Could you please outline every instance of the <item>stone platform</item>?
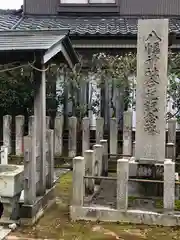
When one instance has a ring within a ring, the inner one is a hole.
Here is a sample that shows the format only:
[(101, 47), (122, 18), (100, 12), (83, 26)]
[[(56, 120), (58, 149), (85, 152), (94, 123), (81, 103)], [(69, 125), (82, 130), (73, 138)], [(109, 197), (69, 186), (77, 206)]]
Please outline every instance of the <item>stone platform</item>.
[(54, 192), (55, 186), (48, 190), (46, 190), (46, 194), (42, 197), (37, 197), (36, 202), (32, 205), (30, 205), (20, 204), (20, 223), (24, 225), (32, 225), (38, 221), (39, 219), (43, 215), (45, 210), (47, 209), (55, 203), (55, 199)]
[[(95, 206), (108, 207), (114, 209), (116, 208), (117, 194), (116, 181), (114, 180), (102, 180), (98, 190), (94, 195), (91, 200), (89, 202), (89, 198), (85, 198), (84, 205), (84, 206), (89, 207), (97, 207)], [(162, 196), (156, 197), (158, 196), (153, 196), (149, 197), (144, 195), (141, 195), (137, 194), (137, 186), (132, 184), (129, 184), (128, 189), (128, 197), (129, 195), (128, 202), (128, 208), (132, 210), (137, 210), (135, 209), (144, 210), (159, 212), (159, 213), (163, 211), (162, 206), (159, 206), (160, 204), (163, 205), (162, 200), (163, 202), (163, 198)]]
[(139, 210), (132, 210), (122, 211), (101, 206), (86, 207), (76, 206), (71, 206), (70, 209), (71, 219), (74, 220), (98, 221), (111, 222), (119, 222), (123, 223), (142, 224), (151, 225), (168, 226), (180, 226), (180, 213), (159, 213), (151, 211)]
[(23, 202), (23, 196), (21, 196), (20, 203), (20, 223), (24, 225), (32, 225), (39, 220), (39, 218), (43, 215), (45, 210), (46, 210), (50, 207), (55, 203), (56, 199), (54, 192), (55, 188), (55, 184), (60, 178), (61, 177), (69, 171), (69, 169), (55, 169), (54, 180), (54, 185), (51, 189), (47, 190), (46, 189), (46, 194), (42, 197), (37, 197), (36, 202), (32, 205), (25, 205)]
[[(55, 183), (65, 174), (70, 170), (68, 169), (55, 169), (54, 176), (54, 185), (51, 189), (47, 190), (46, 189), (46, 194), (42, 197), (38, 197), (33, 205), (24, 205), (24, 191), (21, 192), (21, 196), (17, 197), (14, 201), (19, 202), (18, 207), (19, 208), (15, 207), (16, 211), (13, 216), (15, 217), (14, 221), (11, 220), (9, 216), (12, 215), (12, 208), (9, 207), (4, 210), (6, 210), (0, 220), (0, 224), (6, 224), (4, 225), (10, 224), (13, 222), (20, 224), (28, 225), (32, 225), (33, 224), (43, 215), (45, 210), (50, 207), (54, 202), (55, 204), (55, 198), (56, 200), (54, 193)], [(2, 198), (3, 202), (4, 203), (8, 201), (7, 197), (6, 199)]]

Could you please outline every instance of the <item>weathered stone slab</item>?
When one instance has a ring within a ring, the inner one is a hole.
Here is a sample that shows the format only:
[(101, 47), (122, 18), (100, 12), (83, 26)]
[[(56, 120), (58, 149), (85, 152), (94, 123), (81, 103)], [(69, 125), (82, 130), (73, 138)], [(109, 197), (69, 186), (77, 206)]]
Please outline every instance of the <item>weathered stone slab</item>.
[(24, 116), (20, 115), (16, 116), (16, 156), (17, 154), (19, 156), (23, 154), (23, 141), (24, 127), (24, 123), (25, 119)]
[(104, 139), (100, 140), (100, 145), (104, 146), (103, 147), (103, 154), (102, 158), (103, 156), (102, 163), (102, 175), (104, 176), (108, 176), (108, 141)]
[(77, 134), (77, 118), (75, 117), (70, 117), (68, 120), (69, 126), (68, 124), (69, 132), (68, 145), (69, 157), (73, 157), (72, 158), (76, 156), (76, 150)]
[(84, 155), (84, 152), (89, 149), (90, 149), (90, 129), (89, 131), (90, 127), (90, 119), (88, 117), (84, 117), (86, 118), (83, 118), (82, 123), (82, 155)]
[(168, 122), (168, 143), (174, 143), (175, 145), (176, 141), (176, 127), (177, 119), (169, 119)]
[(117, 209), (119, 209), (126, 210), (128, 206), (128, 187), (129, 169), (129, 160), (127, 159), (119, 159), (117, 162)]
[[(85, 168), (85, 175), (88, 176), (93, 176), (94, 174), (94, 151), (92, 150), (87, 150), (85, 151), (84, 152)], [(85, 189), (87, 193), (93, 193), (94, 191), (94, 179), (86, 179), (85, 182)]]
[(110, 121), (110, 154), (115, 154), (113, 155), (117, 154), (117, 148), (118, 134), (118, 130), (117, 119), (115, 118), (111, 118)]
[(95, 144), (94, 146), (93, 144), (94, 156), (94, 175), (97, 176), (101, 176), (102, 174), (102, 160), (103, 150), (103, 146), (99, 144)]
[(137, 77), (136, 100), (136, 139), (135, 156), (136, 160), (145, 159), (153, 159), (156, 161), (163, 162), (165, 158), (165, 135), (166, 121), (165, 117), (166, 113), (166, 105), (167, 75), (168, 42), (168, 19), (152, 19), (150, 20), (139, 20), (138, 25), (138, 35), (137, 58)]
[(164, 168), (164, 198), (163, 196), (164, 209), (167, 211), (174, 211), (175, 195), (175, 163), (168, 159), (168, 160), (165, 161)]
[(103, 139), (104, 124), (104, 119), (101, 117), (97, 117), (96, 120), (96, 143), (98, 144), (101, 142), (99, 141)]
[(36, 185), (36, 174), (37, 176), (36, 167), (36, 153), (33, 151), (36, 149), (34, 145), (36, 140), (33, 133), (33, 135), (31, 136), (25, 136), (24, 139), (24, 203), (27, 204), (34, 204), (34, 203), (36, 199), (36, 190), (37, 192)]
[(12, 128), (12, 117), (10, 115), (6, 115), (4, 116), (3, 117), (3, 145), (8, 147), (8, 153), (9, 155), (12, 151), (11, 141), (12, 135), (11, 126)]
[(126, 111), (125, 113), (124, 111), (123, 120), (123, 155), (132, 155), (132, 111)]
[(62, 155), (63, 141), (63, 130), (64, 120), (64, 116), (59, 116), (55, 118), (55, 123), (54, 134), (55, 142), (54, 140), (55, 144), (55, 155), (59, 155), (60, 156)]

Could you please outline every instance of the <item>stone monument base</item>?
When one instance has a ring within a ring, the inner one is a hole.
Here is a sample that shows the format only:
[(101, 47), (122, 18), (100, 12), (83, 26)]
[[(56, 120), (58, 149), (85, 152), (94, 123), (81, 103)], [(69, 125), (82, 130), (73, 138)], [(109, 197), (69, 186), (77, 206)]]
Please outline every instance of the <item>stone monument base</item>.
[[(168, 227), (176, 226), (180, 226), (180, 216), (179, 212), (168, 213), (158, 213), (153, 211), (133, 210), (126, 210), (126, 211), (109, 208), (101, 206), (102, 207), (94, 207), (70, 206), (70, 215), (72, 220), (75, 221), (81, 220), (92, 221), (113, 222), (129, 223), (136, 224), (156, 225), (161, 226), (170, 226)], [(92, 213), (91, 215), (88, 213)]]
[(1, 197), (1, 201), (3, 204), (4, 210), (3, 214), (2, 219), (4, 218), (10, 220), (19, 220), (19, 202), (20, 194), (19, 194), (15, 196), (10, 198), (11, 197)]
[(27, 205), (22, 203), (18, 203), (20, 204), (20, 221), (22, 225), (32, 225), (37, 222), (42, 215), (43, 215), (45, 210), (46, 210), (54, 204), (56, 199), (55, 198), (54, 189), (55, 191), (55, 187), (54, 185), (51, 189), (47, 190), (45, 195), (40, 197), (37, 197), (36, 202), (32, 205)]
[[(128, 192), (129, 196), (131, 196), (143, 198), (163, 198), (163, 183), (158, 182), (164, 180), (164, 164), (162, 163), (155, 163), (152, 161), (136, 161), (134, 157), (133, 156), (130, 160), (129, 169), (129, 178), (132, 179), (142, 179), (142, 182), (130, 181), (128, 187)], [(178, 200), (180, 199), (179, 192), (179, 185), (175, 185), (175, 199)], [(149, 180), (158, 181), (154, 183), (143, 181), (144, 180)]]
[(21, 165), (0, 164), (0, 169), (0, 200), (3, 205), (4, 210), (2, 215), (2, 219), (4, 218), (10, 220), (15, 220), (19, 219), (19, 201), (21, 192), (23, 188), (23, 183), (24, 167)]

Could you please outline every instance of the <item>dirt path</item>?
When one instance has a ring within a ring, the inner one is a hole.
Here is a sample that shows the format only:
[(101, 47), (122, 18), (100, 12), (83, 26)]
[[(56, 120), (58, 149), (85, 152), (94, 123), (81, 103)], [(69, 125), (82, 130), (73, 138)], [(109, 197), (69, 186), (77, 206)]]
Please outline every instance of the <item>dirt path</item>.
[(57, 203), (53, 206), (46, 212), (44, 217), (38, 222), (36, 226), (32, 227), (25, 228), (21, 228), (14, 232), (9, 236), (9, 240), (18, 240), (18, 237), (23, 240), (34, 240), (32, 239), (40, 240), (44, 239), (53, 240), (114, 240), (118, 239), (123, 240), (180, 240), (180, 228), (169, 228), (151, 227), (136, 225), (111, 224), (109, 223), (97, 223), (85, 222), (83, 221), (74, 223), (69, 220), (69, 205), (71, 197), (71, 190), (72, 176), (70, 172), (62, 177), (57, 185), (56, 189)]

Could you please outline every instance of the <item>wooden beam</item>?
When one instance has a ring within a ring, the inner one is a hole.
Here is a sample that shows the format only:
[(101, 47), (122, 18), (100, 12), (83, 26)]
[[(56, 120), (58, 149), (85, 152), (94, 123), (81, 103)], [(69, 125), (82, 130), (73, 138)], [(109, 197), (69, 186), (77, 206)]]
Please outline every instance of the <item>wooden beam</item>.
[(39, 184), (37, 184), (38, 188), (37, 189), (37, 195), (44, 195), (44, 194), (46, 190), (46, 86), (45, 67), (46, 66), (42, 65), (40, 60), (39, 58), (36, 62), (35, 67), (40, 70), (34, 70), (34, 77), (35, 89), (34, 110), (35, 122), (37, 127), (35, 132), (36, 144), (39, 148), (40, 150), (40, 154), (39, 158), (36, 159), (36, 161), (40, 161), (39, 163), (37, 162), (37, 166), (38, 166), (36, 170), (39, 174)]

